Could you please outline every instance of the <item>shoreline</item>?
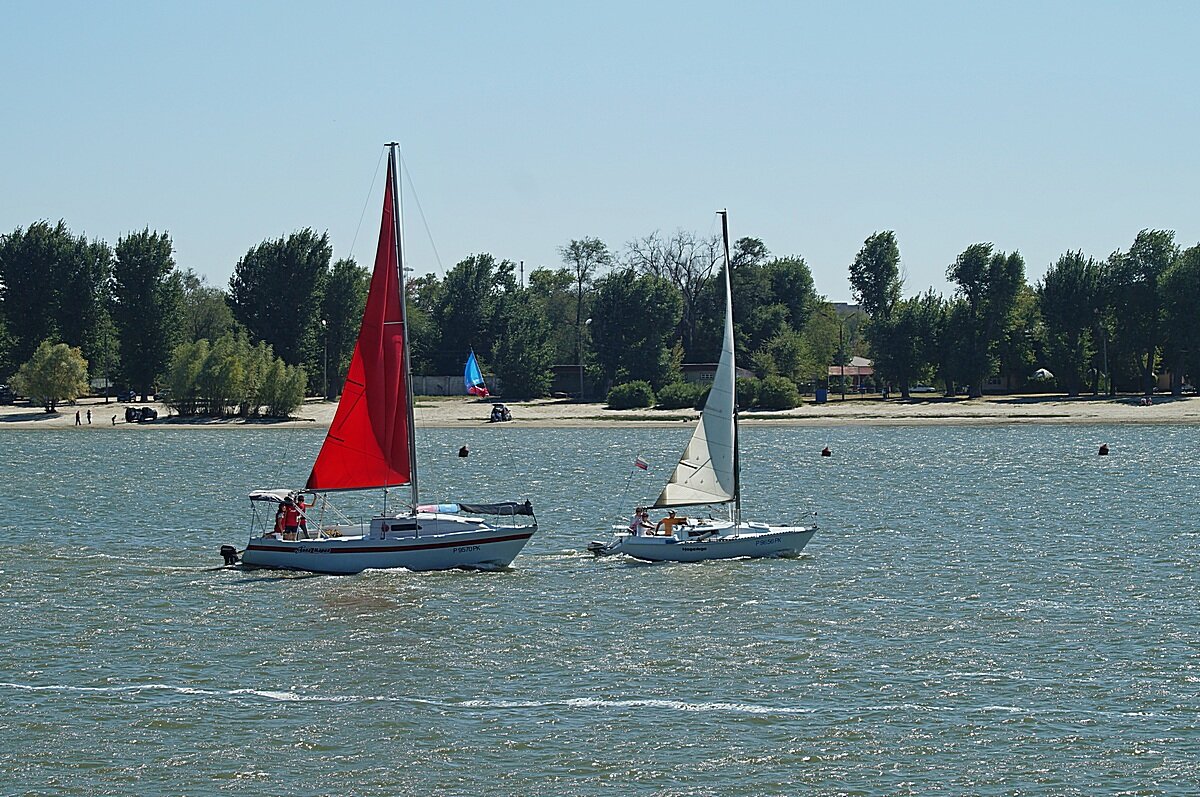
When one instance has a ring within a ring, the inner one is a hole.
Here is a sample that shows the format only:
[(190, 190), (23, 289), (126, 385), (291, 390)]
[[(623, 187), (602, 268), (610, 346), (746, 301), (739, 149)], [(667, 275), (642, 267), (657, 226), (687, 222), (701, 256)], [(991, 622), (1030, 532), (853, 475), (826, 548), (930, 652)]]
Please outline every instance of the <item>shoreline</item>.
[[(934, 397), (904, 400), (873, 397), (832, 398), (823, 405), (810, 401), (788, 411), (747, 411), (739, 414), (739, 423), (751, 426), (884, 426), (1042, 424), (1200, 424), (1200, 396), (1156, 397), (1153, 405), (1140, 406), (1138, 396), (1068, 398), (1060, 395), (1026, 394), (986, 397), (978, 399)], [(308, 400), (295, 415), (286, 419), (186, 418), (171, 415), (165, 404), (154, 402), (119, 403), (112, 399), (88, 398), (50, 414), (27, 404), (0, 406), (0, 429), (74, 429), (99, 430), (167, 428), (172, 429), (269, 429), (328, 428), (338, 404), (319, 400)], [(601, 403), (580, 404), (566, 400), (547, 399), (508, 403), (514, 420), (494, 425), (486, 421), (492, 402), (463, 396), (417, 398), (414, 412), (417, 428), (669, 428), (692, 423), (700, 416), (697, 410), (609, 410)], [(146, 423), (125, 423), (124, 414), (126, 406), (152, 407), (159, 412), (158, 420)], [(92, 424), (87, 424), (87, 410), (92, 412)], [(80, 426), (76, 427), (76, 410), (80, 415)]]

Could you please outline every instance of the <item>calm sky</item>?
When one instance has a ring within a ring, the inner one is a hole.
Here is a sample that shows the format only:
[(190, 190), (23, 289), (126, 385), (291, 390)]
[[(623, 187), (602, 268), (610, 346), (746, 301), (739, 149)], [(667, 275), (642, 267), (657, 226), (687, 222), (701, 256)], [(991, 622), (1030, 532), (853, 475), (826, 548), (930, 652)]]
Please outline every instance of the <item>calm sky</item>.
[(897, 232), (909, 296), (930, 287), (946, 292), (945, 268), (969, 244), (984, 241), (1024, 254), (1031, 284), (1063, 251), (1079, 249), (1098, 258), (1127, 247), (1142, 227), (1173, 229), (1184, 246), (1200, 241), (1197, 177), (1200, 172), (1200, 62), (1195, 49), (1200, 3), (668, 2), (8, 2), (0, 9), (0, 234), (45, 218), (107, 242), (144, 227), (171, 233), (178, 263), (224, 286), (240, 256), (256, 243), (307, 227), (330, 233), (335, 256), (371, 261), (382, 193), (381, 157), (386, 140), (401, 140), (415, 193), (405, 186), (408, 262), (418, 273), (443, 272), (470, 253), (487, 252), (535, 267), (560, 265), (557, 249), (575, 237), (596, 236), (615, 249), (655, 231), (714, 233), (716, 209), (728, 207), (733, 237), (759, 236), (775, 255), (803, 255), (820, 291), (835, 300), (849, 299), (847, 268), (867, 235), (886, 228)]

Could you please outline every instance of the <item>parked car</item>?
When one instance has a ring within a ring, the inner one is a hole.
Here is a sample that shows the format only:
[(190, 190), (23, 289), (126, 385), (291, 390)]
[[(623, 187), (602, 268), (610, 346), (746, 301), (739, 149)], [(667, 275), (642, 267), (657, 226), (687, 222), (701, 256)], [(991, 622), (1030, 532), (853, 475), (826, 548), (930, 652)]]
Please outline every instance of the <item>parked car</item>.
[(927, 385), (914, 385), (910, 387), (910, 393), (933, 393), (937, 392), (937, 388)]

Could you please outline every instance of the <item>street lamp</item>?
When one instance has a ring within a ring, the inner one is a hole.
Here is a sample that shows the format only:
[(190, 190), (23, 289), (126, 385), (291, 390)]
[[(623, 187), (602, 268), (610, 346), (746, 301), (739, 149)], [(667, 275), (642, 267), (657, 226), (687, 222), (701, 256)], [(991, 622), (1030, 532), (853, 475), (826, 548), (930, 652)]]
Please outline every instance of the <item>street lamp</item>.
[[(584, 365), (582, 359), (582, 332), (577, 336), (578, 354), (579, 384), (580, 384), (579, 397), (580, 402), (584, 401)], [(593, 319), (589, 318), (584, 321), (584, 326), (590, 326)]]
[(322, 332), (324, 352), (323, 357), (323, 399), (328, 401), (328, 387), (327, 370), (328, 352), (327, 321), (321, 318), (320, 322), (323, 332)]

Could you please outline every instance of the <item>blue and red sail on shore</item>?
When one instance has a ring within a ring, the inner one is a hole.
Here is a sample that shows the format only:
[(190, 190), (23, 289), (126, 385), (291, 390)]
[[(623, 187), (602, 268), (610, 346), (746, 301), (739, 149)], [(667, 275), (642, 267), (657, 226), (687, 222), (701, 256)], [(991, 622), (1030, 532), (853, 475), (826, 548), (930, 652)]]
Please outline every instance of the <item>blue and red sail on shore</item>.
[(464, 383), (467, 394), (480, 397), (488, 397), (490, 394), (485, 384), (473, 350), (471, 350), (464, 369)]

